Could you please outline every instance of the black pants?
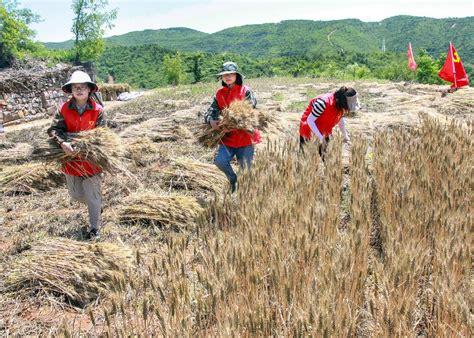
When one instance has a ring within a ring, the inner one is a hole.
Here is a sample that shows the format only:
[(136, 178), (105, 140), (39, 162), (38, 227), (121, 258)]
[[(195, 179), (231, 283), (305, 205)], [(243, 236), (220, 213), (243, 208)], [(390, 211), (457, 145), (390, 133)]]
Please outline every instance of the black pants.
[[(326, 152), (328, 142), (329, 144), (330, 139), (329, 137), (325, 137), (326, 144), (325, 145), (319, 144), (318, 147), (318, 152), (324, 163)], [(302, 136), (300, 136), (300, 150), (304, 155), (304, 148), (305, 144), (309, 142), (309, 139), (307, 139)]]

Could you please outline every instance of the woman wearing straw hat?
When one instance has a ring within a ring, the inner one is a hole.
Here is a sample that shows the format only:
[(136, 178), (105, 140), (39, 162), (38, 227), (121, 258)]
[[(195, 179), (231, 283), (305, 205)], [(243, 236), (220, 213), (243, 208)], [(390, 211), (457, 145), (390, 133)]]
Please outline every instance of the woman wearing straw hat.
[[(253, 134), (245, 130), (237, 130), (228, 130), (220, 142), (220, 144), (214, 162), (218, 168), (224, 172), (230, 183), (231, 193), (236, 190), (237, 177), (231, 165), (232, 158), (236, 157), (241, 169), (250, 168), (254, 154), (254, 144), (260, 143), (260, 133), (256, 128)], [(249, 87), (243, 85), (243, 76), (240, 72), (236, 63), (232, 62), (225, 62), (222, 67), (221, 72), (216, 75), (221, 79), (222, 88), (217, 91), (212, 103), (205, 115), (205, 122), (211, 125), (212, 129), (219, 130), (220, 128), (219, 115), (223, 109), (228, 107), (233, 101), (240, 100), (248, 100), (255, 109), (258, 102)]]
[[(72, 98), (63, 104), (54, 117), (51, 127), (47, 130), (48, 134), (63, 150), (68, 155), (76, 153), (68, 139), (74, 134), (93, 129), (100, 126), (105, 126), (105, 116), (103, 107), (90, 98), (90, 95), (98, 90), (97, 85), (92, 81), (88, 74), (82, 71), (75, 71), (68, 82), (62, 86), (62, 90), (68, 94), (72, 94)], [(89, 162), (79, 159), (64, 163), (63, 170), (66, 176), (67, 187), (71, 198), (80, 202), (87, 204), (88, 208), (90, 228), (87, 234), (88, 239), (98, 238), (99, 234), (100, 217), (102, 204), (101, 183), (101, 168), (96, 166)]]
[(350, 139), (345, 125), (344, 114), (360, 109), (360, 105), (357, 93), (353, 88), (343, 86), (336, 91), (327, 93), (316, 97), (310, 100), (309, 104), (302, 116), (300, 123), (300, 127), (299, 131), (301, 148), (303, 151), (303, 145), (311, 139), (313, 134), (316, 135), (319, 141), (319, 153), (323, 160), (326, 147), (332, 133), (333, 128), (338, 125), (342, 133), (344, 141), (350, 144)]

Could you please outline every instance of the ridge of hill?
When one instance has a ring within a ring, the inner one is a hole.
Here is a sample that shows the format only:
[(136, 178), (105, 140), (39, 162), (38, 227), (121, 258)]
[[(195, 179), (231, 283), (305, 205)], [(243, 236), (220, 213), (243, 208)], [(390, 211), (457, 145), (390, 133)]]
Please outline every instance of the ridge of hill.
[[(474, 40), (471, 35), (474, 30), (474, 17), (437, 19), (425, 17), (403, 16), (395, 16), (376, 22), (366, 22), (356, 19), (349, 19), (326, 21), (296, 20), (288, 20), (275, 23), (255, 24), (229, 28), (210, 34), (183, 27), (153, 30), (136, 31), (106, 38), (106, 45), (111, 46), (134, 46), (156, 44), (165, 49), (185, 51), (197, 51), (217, 53), (228, 52), (266, 58), (270, 57), (307, 55), (313, 53), (346, 52), (362, 53), (380, 51), (384, 38), (387, 51), (401, 52), (405, 51), (410, 40), (415, 49), (422, 48), (435, 57), (446, 52), (449, 41), (453, 41), (461, 56), (470, 60), (474, 59)], [(48, 48), (65, 49), (72, 47), (72, 40), (58, 43), (44, 43)]]

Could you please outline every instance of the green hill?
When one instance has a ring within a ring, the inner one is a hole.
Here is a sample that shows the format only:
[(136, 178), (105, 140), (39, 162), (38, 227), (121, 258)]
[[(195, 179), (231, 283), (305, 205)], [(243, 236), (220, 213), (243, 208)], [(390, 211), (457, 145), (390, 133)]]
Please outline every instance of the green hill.
[[(99, 77), (105, 81), (110, 73), (119, 82), (127, 82), (136, 87), (151, 88), (167, 84), (162, 63), (166, 55), (174, 57), (179, 50), (186, 83), (213, 80), (222, 62), (229, 60), (237, 61), (244, 73), (250, 77), (269, 76), (304, 76), (349, 79), (375, 78), (379, 79), (419, 81), (425, 83), (442, 83), (436, 74), (441, 67), (450, 40), (455, 44), (472, 82), (474, 75), (474, 40), (471, 35), (474, 30), (474, 17), (440, 19), (406, 16), (397, 16), (377, 22), (365, 22), (355, 19), (328, 21), (290, 20), (274, 23), (239, 26), (209, 34), (186, 28), (176, 28), (138, 31), (107, 38), (105, 51), (97, 63)], [(422, 69), (415, 74), (407, 69), (406, 51), (409, 40), (413, 45), (416, 59)], [(73, 45), (71, 40), (62, 43), (46, 44), (51, 48), (67, 48)], [(381, 53), (382, 41), (385, 41), (386, 53)]]
[(164, 48), (175, 49), (179, 49), (183, 46), (188, 45), (198, 40), (207, 36), (209, 34), (186, 28), (171, 28), (169, 29), (151, 30), (151, 29), (140, 31), (131, 32), (121, 35), (113, 36), (106, 39), (108, 45), (133, 46), (152, 44), (158, 44)]
[[(161, 48), (185, 51), (199, 51), (216, 53), (227, 52), (250, 55), (253, 57), (264, 58), (280, 56), (298, 56), (312, 54), (343, 52), (363, 53), (379, 51), (385, 38), (386, 51), (405, 52), (409, 41), (411, 41), (415, 50), (423, 48), (435, 57), (447, 51), (449, 41), (453, 41), (463, 59), (474, 60), (474, 40), (471, 35), (474, 30), (474, 17), (440, 19), (406, 16), (397, 16), (378, 22), (364, 22), (354, 19), (327, 21), (291, 20), (274, 23), (251, 25), (229, 28), (215, 33), (209, 34), (186, 28), (176, 28), (138, 31), (111, 37), (106, 39), (107, 45), (134, 46), (150, 44), (158, 44)], [(60, 43), (46, 43), (47, 48), (69, 48), (72, 44), (72, 40)]]

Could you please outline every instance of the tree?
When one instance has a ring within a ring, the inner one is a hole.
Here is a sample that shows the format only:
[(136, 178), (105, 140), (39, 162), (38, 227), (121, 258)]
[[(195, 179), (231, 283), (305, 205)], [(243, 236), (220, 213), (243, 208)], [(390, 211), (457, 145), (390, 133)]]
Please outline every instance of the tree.
[(194, 83), (197, 83), (201, 81), (202, 79), (202, 60), (204, 56), (203, 53), (199, 52), (196, 53), (192, 55), (193, 64), (192, 68), (192, 72), (194, 76)]
[(175, 53), (177, 54), (173, 56), (165, 55), (163, 61), (163, 67), (164, 75), (168, 84), (178, 85), (184, 82), (186, 75), (184, 69), (184, 64), (180, 53)]
[(73, 50), (74, 52), (74, 61), (76, 65), (82, 62), (87, 62), (96, 61), (104, 51), (105, 44), (103, 38), (106, 29), (110, 29), (114, 26), (112, 22), (116, 19), (117, 13), (117, 8), (110, 11), (104, 10), (108, 4), (108, 0), (73, 0), (72, 7), (74, 15), (73, 24), (71, 30), (75, 37)]
[(417, 59), (417, 63), (416, 80), (421, 83), (432, 84), (441, 84), (442, 82), (438, 76), (438, 72), (441, 67), (439, 65), (439, 61), (437, 62), (424, 50), (420, 50), (419, 56)]
[(19, 9), (17, 1), (0, 0), (0, 68), (12, 65), (15, 59), (24, 56), (27, 52), (32, 51), (38, 48), (38, 44), (32, 40), (35, 35), (34, 31), (28, 27), (28, 25), (35, 22), (39, 22), (39, 16), (35, 14), (29, 9)]

